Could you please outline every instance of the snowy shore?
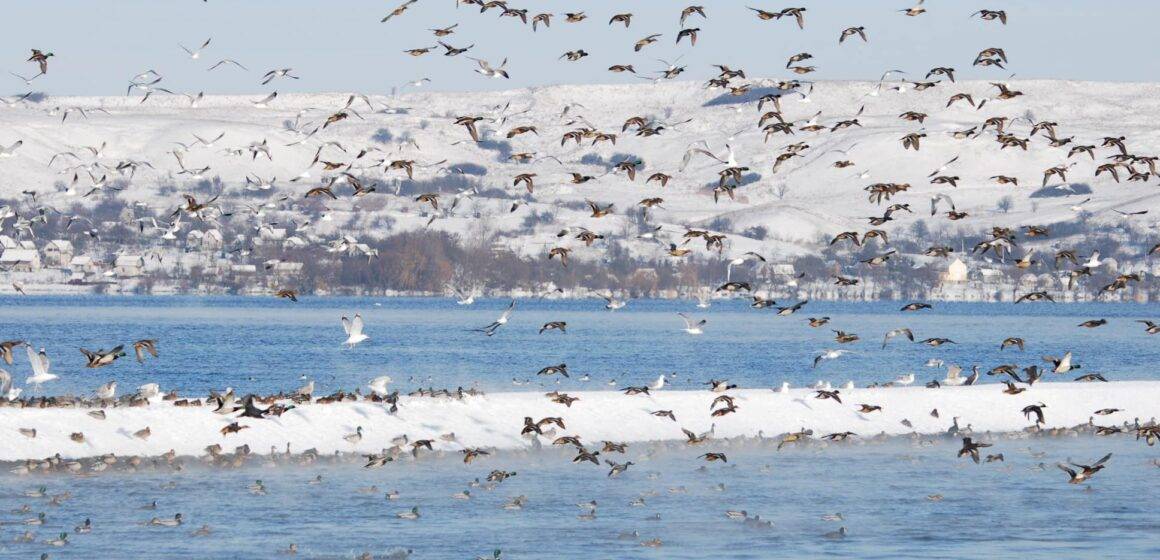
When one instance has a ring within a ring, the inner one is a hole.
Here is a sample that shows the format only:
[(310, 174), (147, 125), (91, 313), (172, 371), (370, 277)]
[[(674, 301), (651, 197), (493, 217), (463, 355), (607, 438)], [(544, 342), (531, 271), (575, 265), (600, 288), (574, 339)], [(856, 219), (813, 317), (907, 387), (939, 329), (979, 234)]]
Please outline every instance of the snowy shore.
[[(816, 399), (814, 390), (792, 389), (782, 394), (768, 389), (737, 389), (725, 393), (735, 398), (736, 413), (711, 418), (710, 403), (719, 395), (708, 391), (655, 390), (651, 395), (631, 395), (610, 391), (568, 393), (580, 399), (569, 407), (550, 401), (543, 393), (523, 392), (495, 393), (458, 400), (426, 397), (401, 397), (397, 414), (391, 415), (384, 405), (367, 401), (300, 405), (278, 418), (256, 419), (217, 415), (210, 406), (180, 408), (159, 400), (146, 407), (108, 408), (103, 420), (88, 415), (89, 409), (36, 409), (0, 408), (0, 461), (40, 459), (59, 453), (64, 459), (104, 455), (159, 455), (172, 450), (179, 455), (203, 455), (207, 446), (219, 443), (226, 452), (246, 443), (256, 453), (268, 453), (271, 447), (299, 452), (312, 448), (325, 455), (336, 451), (373, 453), (392, 446), (392, 439), (405, 434), (412, 440), (432, 439), (436, 450), (457, 451), (467, 447), (517, 449), (531, 445), (521, 434), (524, 418), (562, 417), (566, 427), (548, 435), (576, 435), (589, 447), (602, 441), (635, 442), (685, 439), (681, 427), (700, 434), (715, 425), (714, 437), (774, 436), (806, 428), (818, 435), (849, 430), (860, 436), (945, 433), (957, 416), (961, 427), (971, 426), (975, 432), (1019, 431), (1033, 424), (1020, 411), (1029, 404), (1045, 403), (1045, 428), (1071, 427), (1088, 422), (1097, 410), (1114, 408), (1122, 411), (1094, 418), (1097, 425), (1118, 425), (1138, 418), (1142, 423), (1160, 415), (1160, 381), (1135, 381), (1102, 383), (1043, 382), (1018, 395), (1004, 394), (999, 384), (936, 388), (904, 387), (840, 390), (841, 403)], [(219, 430), (233, 421), (249, 428), (223, 437)], [(343, 439), (361, 426), (364, 436), (356, 444)], [(858, 411), (860, 404), (879, 405), (883, 410), (864, 414)], [(677, 421), (649, 414), (670, 409)], [(146, 440), (133, 435), (148, 426), (151, 435)], [(74, 442), (70, 437), (74, 432), (84, 433), (84, 443)], [(21, 429), (36, 429), (34, 439), (21, 433)]]

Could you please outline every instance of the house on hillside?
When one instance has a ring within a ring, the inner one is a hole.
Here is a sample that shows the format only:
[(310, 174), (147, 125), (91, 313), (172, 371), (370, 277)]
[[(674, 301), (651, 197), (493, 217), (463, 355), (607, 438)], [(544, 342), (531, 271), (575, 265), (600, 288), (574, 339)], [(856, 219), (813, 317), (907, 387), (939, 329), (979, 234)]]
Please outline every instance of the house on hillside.
[(67, 240), (57, 239), (49, 242), (43, 249), (44, 255), (44, 263), (46, 266), (60, 268), (67, 267), (74, 255), (75, 251), (73, 244)]
[(203, 251), (210, 252), (216, 251), (221, 249), (223, 245), (223, 237), (220, 230), (214, 229), (204, 231), (198, 230), (191, 230), (187, 235), (187, 246), (191, 248), (197, 248)]
[(117, 276), (122, 277), (137, 277), (143, 274), (145, 265), (143, 257), (139, 255), (118, 255), (114, 264), (114, 271)]
[(298, 262), (275, 260), (271, 260), (264, 263), (265, 268), (272, 274), (280, 276), (290, 276), (300, 274), (304, 266), (302, 262)]
[(32, 272), (41, 269), (41, 258), (39, 252), (34, 249), (18, 248), (5, 248), (0, 256), (0, 267), (6, 268), (18, 272)]
[(946, 270), (941, 274), (940, 279), (941, 283), (963, 283), (968, 281), (969, 268), (961, 259), (955, 258), (948, 266)]
[(95, 261), (92, 257), (85, 255), (77, 255), (70, 259), (67, 266), (74, 274), (95, 274), (100, 272), (101, 267), (99, 262)]

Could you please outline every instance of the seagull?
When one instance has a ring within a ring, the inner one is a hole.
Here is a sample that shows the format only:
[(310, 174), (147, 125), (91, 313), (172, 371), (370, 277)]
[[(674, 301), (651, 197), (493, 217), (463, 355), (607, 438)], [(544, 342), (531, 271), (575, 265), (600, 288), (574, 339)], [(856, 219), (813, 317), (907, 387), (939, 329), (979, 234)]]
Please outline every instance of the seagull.
[(379, 376), (370, 381), (367, 386), (373, 393), (380, 396), (384, 396), (388, 394), (388, 385), (394, 380), (389, 376)]
[(23, 145), (23, 140), (17, 140), (12, 144), (6, 147), (0, 146), (0, 159), (5, 158), (13, 157), (18, 149)]
[(12, 387), (12, 377), (8, 372), (0, 368), (0, 398), (6, 399), (10, 401), (17, 399), (23, 391), (21, 389)]
[(684, 332), (685, 332), (691, 335), (699, 335), (704, 333), (702, 327), (707, 324), (707, 320), (703, 319), (699, 321), (695, 322), (684, 313), (677, 313), (681, 317), (685, 324)]
[(1105, 261), (1100, 259), (1100, 255), (1099, 251), (1094, 251), (1086, 263), (1080, 266), (1094, 269), (1099, 267), (1103, 265)]
[(260, 84), (265, 85), (269, 83), (273, 80), (280, 77), (286, 77), (294, 79), (300, 79), (299, 77), (291, 74), (293, 68), (281, 68), (272, 70), (264, 74), (262, 83)]
[(957, 386), (963, 385), (967, 380), (959, 375), (962, 373), (962, 367), (953, 364), (949, 366), (946, 378), (940, 382), (944, 385)]
[(501, 316), (490, 324), (482, 328), (473, 330), (477, 332), (482, 332), (488, 336), (493, 336), (499, 328), (507, 324), (513, 312), (516, 305), (515, 300), (512, 300), (508, 307), (501, 315)]
[(910, 341), (914, 342), (914, 337), (912, 331), (908, 328), (898, 328), (890, 331), (885, 334), (881, 348), (885, 348), (888, 341), (896, 336), (905, 335)]
[(697, 308), (704, 309), (711, 307), (712, 292), (707, 288), (698, 292), (695, 297), (698, 299)]
[(943, 193), (938, 193), (930, 198), (931, 212), (931, 216), (933, 216), (937, 213), (939, 202), (945, 202), (949, 205), (952, 212), (955, 212), (955, 205), (951, 197)]
[(111, 381), (98, 387), (95, 392), (96, 398), (103, 400), (111, 400), (115, 398), (117, 385), (117, 381)]
[(251, 104), (256, 108), (265, 108), (273, 101), (277, 98), (279, 92), (275, 91), (270, 94), (262, 99), (255, 101), (251, 101)]
[(231, 59), (222, 59), (209, 68), (208, 67), (207, 71), (211, 71), (221, 66), (226, 65), (232, 65), (242, 69), (243, 70), (248, 71), (248, 69), (243, 65), (235, 60)]
[(457, 288), (453, 288), (458, 298), (456, 302), (458, 306), (459, 305), (470, 305), (474, 304), (475, 300), (475, 291), (466, 292), (462, 291)]
[(507, 63), (506, 57), (499, 66), (493, 67), (491, 65), (488, 61), (471, 57), (467, 57), (478, 64), (479, 68), (475, 69), (475, 72), (491, 78), (502, 78), (506, 79), (510, 78), (508, 72), (504, 69)]
[(59, 378), (60, 377), (49, 372), (50, 366), (50, 361), (44, 349), (42, 347), (39, 353), (35, 352), (30, 344), (25, 346), (33, 372), (33, 375), (27, 378), (25, 383), (33, 386), (34, 389), (38, 390), (42, 384)]
[(348, 337), (344, 343), (349, 349), (353, 349), (356, 345), (370, 338), (363, 333), (364, 323), (360, 314), (356, 314), (353, 319), (348, 319), (345, 315), (341, 319), (343, 328)]
[(816, 368), (822, 361), (836, 359), (851, 352), (850, 350), (838, 349), (833, 350), (827, 350), (815, 357), (813, 363), (813, 367)]
[(160, 394), (160, 386), (156, 383), (149, 383), (138, 387), (137, 394), (141, 399), (149, 400)]
[(212, 39), (210, 38), (205, 41), (202, 45), (195, 50), (191, 50), (180, 44), (179, 43), (179, 47), (185, 51), (193, 61), (199, 59), (201, 55), (201, 51), (208, 47)]
[(614, 311), (622, 308), (626, 306), (628, 302), (621, 300), (615, 299), (610, 292), (610, 294), (606, 296), (600, 296), (606, 300), (605, 310)]

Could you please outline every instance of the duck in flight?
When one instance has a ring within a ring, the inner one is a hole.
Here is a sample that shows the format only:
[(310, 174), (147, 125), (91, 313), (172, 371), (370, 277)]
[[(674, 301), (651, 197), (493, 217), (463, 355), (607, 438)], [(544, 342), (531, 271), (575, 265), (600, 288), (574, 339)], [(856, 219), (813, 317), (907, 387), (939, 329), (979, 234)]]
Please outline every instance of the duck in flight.
[(119, 345), (108, 351), (101, 349), (94, 352), (81, 347), (80, 351), (87, 359), (86, 368), (98, 368), (110, 365), (120, 358), (127, 354), (123, 351), (123, 345)]
[(1113, 456), (1109, 453), (1091, 465), (1082, 465), (1074, 463), (1058, 463), (1057, 467), (1067, 473), (1070, 477), (1069, 484), (1080, 484), (1089, 480), (1097, 473), (1104, 468), (1105, 463)]

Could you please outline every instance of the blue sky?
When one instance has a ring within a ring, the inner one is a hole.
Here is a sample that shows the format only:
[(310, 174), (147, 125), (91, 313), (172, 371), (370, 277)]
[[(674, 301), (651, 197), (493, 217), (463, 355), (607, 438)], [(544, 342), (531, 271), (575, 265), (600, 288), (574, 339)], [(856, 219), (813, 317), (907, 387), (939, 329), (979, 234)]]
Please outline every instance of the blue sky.
[[(786, 77), (785, 59), (796, 52), (812, 52), (816, 79), (876, 79), (885, 69), (898, 68), (920, 76), (933, 66), (954, 66), (962, 78), (1046, 78), (1123, 81), (1160, 81), (1154, 25), (1160, 18), (1160, 2), (1137, 0), (999, 0), (989, 1), (927, 0), (928, 13), (912, 19), (897, 12), (913, 4), (910, 0), (703, 1), (709, 19), (691, 18), (685, 26), (702, 28), (697, 46), (674, 45), (680, 10), (690, 2), (578, 0), (511, 0), (511, 6), (558, 14), (583, 10), (591, 17), (572, 25), (557, 16), (550, 29), (536, 32), (512, 19), (447, 0), (421, 0), (405, 14), (386, 23), (379, 22), (399, 1), (201, 0), (42, 0), (5, 3), (6, 28), (0, 39), (0, 92), (19, 93), (34, 89), (57, 95), (123, 95), (130, 77), (151, 68), (166, 76), (161, 85), (182, 92), (237, 93), (308, 91), (389, 92), (392, 87), (422, 77), (432, 78), (432, 90), (504, 89), (565, 83), (637, 83), (630, 75), (608, 73), (611, 64), (632, 64), (640, 71), (654, 71), (680, 55), (688, 79), (704, 79), (716, 72), (708, 66), (717, 63), (744, 68), (751, 76)], [(446, 41), (458, 47), (476, 44), (468, 54), (497, 62), (507, 56), (512, 80), (493, 80), (471, 72), (475, 65), (464, 56), (447, 58), (436, 52), (414, 59), (401, 50), (436, 45), (429, 28), (461, 24)], [(804, 32), (790, 20), (759, 21), (746, 5), (775, 11), (791, 5), (808, 7)], [(54, 52), (49, 73), (29, 86), (5, 73), (35, 74), (34, 64), (25, 62), (32, 47)], [(979, 49), (994, 46), (1007, 49), (1011, 71), (970, 66)], [(1005, 8), (1011, 18), (1007, 26), (968, 17), (979, 8)], [(292, 66), (301, 80), (279, 80), (267, 87), (259, 84), (262, 72)], [(853, 25), (865, 25), (871, 43), (854, 40), (837, 45), (839, 31)], [(198, 61), (190, 60), (177, 44), (193, 48), (211, 36), (214, 40)], [(665, 36), (639, 54), (632, 51), (634, 41), (653, 32)], [(224, 68), (209, 72), (205, 69), (221, 58), (234, 58), (250, 69)], [(612, 13), (634, 12), (632, 27), (606, 25)], [(566, 51), (583, 48), (592, 55), (577, 63), (557, 60)]]

